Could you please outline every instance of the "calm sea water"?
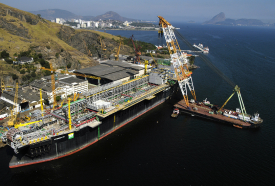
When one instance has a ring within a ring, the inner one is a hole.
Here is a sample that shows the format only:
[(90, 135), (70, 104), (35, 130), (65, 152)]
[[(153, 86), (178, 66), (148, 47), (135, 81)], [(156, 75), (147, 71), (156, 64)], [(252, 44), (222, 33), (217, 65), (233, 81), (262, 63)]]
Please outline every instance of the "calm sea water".
[[(274, 173), (275, 169), (274, 109), (275, 53), (275, 28), (259, 27), (234, 27), (212, 26), (193, 24), (176, 24), (172, 24), (180, 28), (179, 32), (192, 43), (202, 43), (210, 48), (208, 56), (217, 67), (236, 84), (240, 86), (245, 105), (248, 113), (259, 112), (264, 121), (263, 126), (258, 130), (244, 130), (182, 114), (178, 119), (170, 118), (173, 104), (179, 100), (180, 96), (163, 104), (149, 112), (93, 145), (73, 155), (55, 161), (14, 169), (8, 169), (8, 162), (13, 153), (8, 148), (0, 149), (0, 185), (47, 185), (51, 184), (70, 185), (74, 184), (97, 185), (273, 185), (275, 181)], [(193, 72), (193, 79), (198, 101), (207, 98), (212, 103), (220, 105), (229, 97), (233, 89), (199, 59), (194, 62), (201, 67)], [(129, 37), (133, 34), (137, 40), (150, 42), (154, 44), (164, 44), (164, 41), (158, 39), (156, 31), (106, 31), (112, 34)], [(237, 97), (233, 97), (226, 107), (233, 109), (239, 107)], [(183, 43), (179, 42), (182, 49), (188, 49)]]

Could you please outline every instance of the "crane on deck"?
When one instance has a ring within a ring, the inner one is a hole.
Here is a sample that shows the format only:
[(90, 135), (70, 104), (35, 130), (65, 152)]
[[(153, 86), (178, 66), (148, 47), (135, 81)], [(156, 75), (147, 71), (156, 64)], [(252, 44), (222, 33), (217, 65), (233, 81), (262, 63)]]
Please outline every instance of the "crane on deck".
[(236, 92), (237, 93), (241, 109), (241, 112), (243, 116), (244, 121), (245, 120), (245, 116), (243, 115), (247, 115), (247, 114), (243, 101), (240, 91), (240, 87), (237, 86), (239, 85), (236, 85), (233, 90), (233, 93), (231, 95), (226, 101), (219, 109), (218, 112), (220, 112), (228, 102), (233, 96)]
[(42, 93), (42, 89), (40, 89), (40, 100), (41, 108), (41, 112), (42, 118), (44, 116), (43, 109), (43, 102)]
[(73, 98), (73, 102), (77, 100), (81, 93), (77, 92), (79, 93), (75, 93)]
[(141, 47), (138, 45), (136, 48), (134, 41), (134, 37), (133, 34), (130, 38), (130, 42), (131, 40), (134, 48), (136, 59), (134, 62), (134, 63), (137, 62), (140, 64), (140, 60), (141, 50), (140, 52)]
[(195, 101), (197, 101), (196, 98), (195, 91), (192, 78), (191, 76), (192, 72), (188, 70), (187, 62), (188, 62), (186, 54), (183, 53), (180, 48), (177, 40), (175, 36), (174, 30), (175, 28), (167, 21), (162, 17), (158, 15), (159, 21), (159, 25), (164, 35), (170, 55), (171, 59), (171, 62), (173, 65), (178, 82), (183, 96), (186, 104), (189, 108), (189, 102), (187, 92), (188, 88), (189, 89)]
[(16, 83), (16, 87), (15, 91), (14, 100), (13, 109), (11, 109), (11, 112), (10, 117), (8, 121), (8, 125), (9, 127), (13, 127), (15, 125), (18, 112), (18, 108), (17, 104), (18, 100), (18, 83)]
[[(50, 69), (48, 70), (50, 70), (52, 74), (51, 75), (51, 83), (52, 89), (53, 103), (53, 110), (57, 104), (55, 92), (55, 83), (54, 70), (52, 65), (50, 62)], [(42, 68), (44, 68), (43, 66)]]

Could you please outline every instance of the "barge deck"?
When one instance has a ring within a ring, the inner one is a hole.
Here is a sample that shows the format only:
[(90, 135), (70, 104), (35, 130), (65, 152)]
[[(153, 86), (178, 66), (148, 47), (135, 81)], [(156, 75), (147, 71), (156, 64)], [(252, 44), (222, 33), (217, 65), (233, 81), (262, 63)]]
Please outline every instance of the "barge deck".
[[(261, 120), (257, 123), (252, 123), (248, 122), (238, 119), (231, 118), (221, 114), (216, 114), (216, 110), (211, 108), (208, 106), (203, 104), (193, 103), (189, 103), (189, 109), (187, 106), (184, 100), (182, 100), (177, 103), (173, 106), (179, 109), (181, 113), (184, 113), (189, 114), (193, 116), (196, 116), (207, 119), (212, 120), (223, 123), (229, 124), (237, 128), (257, 128), (261, 126), (262, 120), (260, 119)], [(222, 112), (227, 111), (226, 109), (222, 109)]]

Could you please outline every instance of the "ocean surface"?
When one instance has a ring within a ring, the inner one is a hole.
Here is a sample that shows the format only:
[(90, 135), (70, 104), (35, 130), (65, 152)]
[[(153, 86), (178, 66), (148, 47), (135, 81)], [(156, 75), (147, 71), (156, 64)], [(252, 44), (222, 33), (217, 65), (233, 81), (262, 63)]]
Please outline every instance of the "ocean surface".
[[(181, 95), (164, 103), (91, 146), (73, 155), (54, 161), (13, 169), (7, 168), (13, 152), (8, 147), (0, 149), (0, 185), (109, 185), (211, 185), (274, 185), (275, 181), (275, 116), (274, 112), (275, 74), (275, 28), (263, 27), (235, 27), (192, 24), (172, 23), (176, 27), (180, 28), (179, 32), (192, 44), (201, 43), (209, 47), (210, 51), (207, 55), (214, 65), (236, 84), (241, 88), (241, 92), (247, 112), (251, 114), (259, 112), (264, 121), (262, 127), (257, 130), (245, 130), (206, 120), (186, 115), (181, 115), (176, 119), (170, 118), (173, 104), (181, 99)], [(201, 68), (195, 70), (192, 75), (198, 101), (201, 101), (206, 98), (212, 103), (222, 105), (233, 91), (233, 87), (229, 85), (202, 61), (197, 57), (194, 63)], [(157, 45), (165, 44), (164, 39), (158, 39), (157, 31), (105, 31), (112, 34), (128, 37), (132, 35), (138, 40), (149, 42)], [(239, 107), (236, 94), (229, 102), (226, 107), (232, 109)], [(178, 38), (181, 49), (189, 49)]]

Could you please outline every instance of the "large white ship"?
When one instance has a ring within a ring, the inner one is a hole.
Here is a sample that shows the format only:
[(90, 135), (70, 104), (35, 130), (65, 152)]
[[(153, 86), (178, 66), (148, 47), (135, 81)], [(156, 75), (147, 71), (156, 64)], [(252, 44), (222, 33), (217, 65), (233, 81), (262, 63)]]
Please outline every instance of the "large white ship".
[(203, 52), (204, 53), (209, 53), (209, 48), (208, 47), (204, 47), (203, 44), (199, 43), (198, 45), (194, 44), (193, 46), (197, 48)]

